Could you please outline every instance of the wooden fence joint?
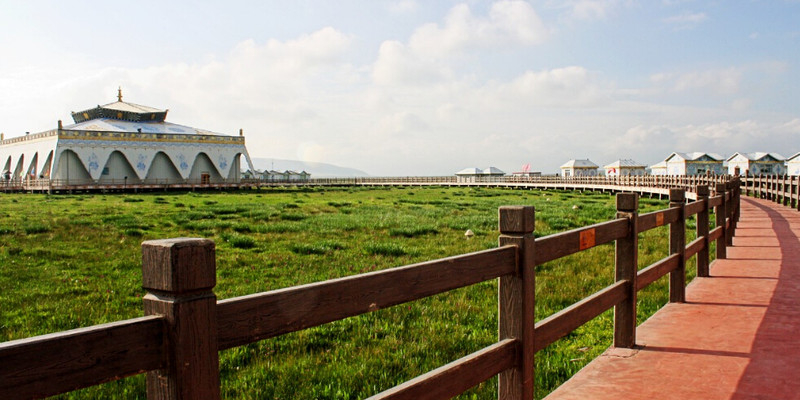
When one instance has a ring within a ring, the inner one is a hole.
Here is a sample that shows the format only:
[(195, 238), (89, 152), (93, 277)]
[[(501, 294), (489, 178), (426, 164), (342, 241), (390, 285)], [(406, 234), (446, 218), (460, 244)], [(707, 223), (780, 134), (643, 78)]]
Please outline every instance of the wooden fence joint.
[(149, 400), (161, 399), (165, 400), (220, 399), (220, 387), (217, 339), (216, 298), (212, 290), (216, 283), (215, 245), (213, 241), (205, 239), (181, 238), (149, 241), (142, 242), (143, 272), (143, 286), (148, 292), (143, 300), (146, 315), (163, 315), (165, 323), (165, 369), (147, 372), (147, 395)]
[(727, 245), (726, 235), (728, 230), (726, 227), (727, 205), (726, 198), (726, 183), (717, 183), (715, 186), (715, 194), (721, 197), (721, 203), (716, 207), (715, 214), (715, 224), (717, 228), (721, 227), (722, 233), (716, 242), (716, 259), (723, 259), (727, 258), (727, 253), (726, 249)]
[(614, 307), (614, 347), (634, 348), (636, 340), (636, 317), (638, 260), (638, 194), (632, 193), (618, 193), (616, 197), (617, 218), (627, 218), (629, 222), (629, 228), (627, 236), (616, 241), (615, 250), (615, 278), (617, 282), (622, 281), (628, 281), (626, 298)]
[(498, 379), (498, 399), (519, 399), (532, 400), (534, 389), (534, 357), (535, 353), (534, 340), (535, 316), (535, 261), (534, 252), (535, 238), (533, 234), (535, 226), (535, 210), (533, 206), (504, 206), (499, 209), (500, 246), (516, 245), (518, 249), (518, 263), (517, 274), (499, 277), (498, 302), (498, 332), (499, 340), (513, 338), (520, 342), (517, 366), (500, 373)]
[(709, 268), (709, 242), (708, 238), (709, 232), (709, 211), (708, 200), (710, 191), (708, 186), (704, 185), (700, 185), (695, 188), (698, 202), (705, 202), (704, 206), (700, 212), (696, 214), (696, 238), (703, 238), (703, 249), (696, 254), (696, 260), (697, 276), (702, 277), (707, 277), (710, 275)]
[(685, 302), (685, 286), (686, 282), (685, 263), (684, 257), (686, 244), (685, 239), (685, 189), (670, 189), (669, 195), (670, 204), (670, 208), (678, 208), (678, 217), (676, 221), (670, 224), (670, 238), (669, 240), (670, 254), (679, 254), (678, 265), (670, 274), (669, 294), (670, 302)]

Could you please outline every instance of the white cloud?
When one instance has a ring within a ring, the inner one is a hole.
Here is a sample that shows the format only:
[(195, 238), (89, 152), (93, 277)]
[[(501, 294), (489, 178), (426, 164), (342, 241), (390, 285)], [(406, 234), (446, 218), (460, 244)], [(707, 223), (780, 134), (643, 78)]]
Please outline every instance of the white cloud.
[(677, 73), (658, 73), (651, 75), (650, 80), (653, 83), (674, 92), (683, 92), (691, 90), (700, 90), (709, 91), (719, 94), (732, 94), (738, 92), (744, 72), (742, 68), (734, 67), (729, 68)]
[(444, 57), (476, 49), (488, 49), (520, 45), (531, 45), (541, 43), (547, 37), (547, 29), (533, 8), (527, 2), (506, 0), (493, 3), (487, 16), (474, 16), (467, 4), (460, 4), (452, 8), (447, 15), (442, 26), (434, 23), (424, 25), (417, 29), (411, 37), (408, 45), (415, 53), (431, 57)]
[(578, 66), (572, 66), (541, 71), (527, 71), (507, 84), (501, 85), (498, 90), (499, 97), (505, 98), (511, 102), (529, 105), (571, 107), (581, 107), (601, 104), (606, 99), (611, 88), (604, 88), (602, 83), (585, 68)]
[(569, 20), (583, 21), (592, 20), (603, 20), (609, 18), (619, 9), (623, 7), (629, 7), (637, 3), (635, 0), (569, 0), (565, 1), (548, 1), (548, 7), (564, 10), (562, 15), (562, 19)]
[(677, 30), (683, 30), (690, 29), (694, 28), (703, 22), (705, 22), (708, 18), (706, 14), (701, 12), (697, 13), (687, 12), (685, 13), (665, 18), (662, 21), (667, 24), (671, 25)]
[(442, 23), (431, 23), (423, 25), (416, 29), (406, 44), (396, 40), (384, 41), (380, 46), (377, 59), (373, 65), (372, 76), (375, 82), (382, 85), (429, 85), (438, 82), (452, 81), (454, 78), (453, 65), (458, 63), (463, 55), (478, 51), (495, 51), (499, 48), (506, 48), (514, 46), (527, 46), (541, 43), (547, 37), (547, 30), (533, 8), (527, 2), (506, 0), (493, 3), (486, 16), (474, 16), (467, 4), (460, 4), (450, 9)]
[(418, 3), (413, 0), (399, 0), (401, 1), (392, 2), (389, 6), (389, 10), (394, 13), (401, 14), (411, 13), (416, 11), (419, 7)]

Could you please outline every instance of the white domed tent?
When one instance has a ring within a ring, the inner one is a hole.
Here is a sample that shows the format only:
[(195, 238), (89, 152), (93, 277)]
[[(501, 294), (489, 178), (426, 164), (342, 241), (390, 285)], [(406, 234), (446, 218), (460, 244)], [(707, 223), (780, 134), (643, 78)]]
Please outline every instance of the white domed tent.
[(71, 113), (76, 124), (64, 126), (59, 122), (57, 129), (40, 133), (0, 140), (0, 161), (6, 183), (16, 182), (21, 186), (33, 181), (64, 186), (77, 185), (118, 185), (191, 183), (200, 184), (235, 183), (240, 181), (242, 155), (253, 170), (242, 132), (237, 136), (230, 136), (164, 121), (168, 111), (122, 101), (121, 89), (116, 102), (78, 112)]

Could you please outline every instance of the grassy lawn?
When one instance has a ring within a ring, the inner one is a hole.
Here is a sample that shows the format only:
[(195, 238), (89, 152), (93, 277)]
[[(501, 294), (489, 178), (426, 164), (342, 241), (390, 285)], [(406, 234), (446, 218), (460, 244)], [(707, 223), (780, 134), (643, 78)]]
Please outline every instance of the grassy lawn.
[[(426, 188), (272, 189), (262, 191), (107, 195), (40, 195), (10, 194), (0, 195), (0, 342), (141, 316), (141, 241), (174, 237), (207, 237), (217, 243), (217, 296), (221, 299), (366, 272), (485, 249), (497, 246), (497, 207), (504, 205), (534, 205), (537, 211), (536, 234), (541, 236), (614, 218), (614, 196), (596, 193), (430, 187)], [(367, 397), (491, 344), (497, 340), (497, 283), (491, 281), (410, 303), (221, 352), (222, 395), (227, 398), (289, 399), (294, 398), (350, 399)], [(537, 267), (537, 321), (613, 282), (613, 243)], [(611, 344), (612, 314), (608, 312), (537, 354), (537, 397), (543, 397)], [(75, 392), (61, 398), (144, 398), (144, 377), (138, 376)], [(640, 268), (667, 255), (667, 227), (661, 227), (640, 235)], [(639, 315), (640, 323), (667, 301), (667, 283), (664, 277), (640, 294)], [(496, 399), (496, 380), (491, 380), (465, 393), (462, 398)], [(640, 213), (665, 208), (667, 202), (642, 198)], [(476, 234), (471, 240), (464, 237), (467, 228)], [(693, 233), (694, 221), (687, 225)]]

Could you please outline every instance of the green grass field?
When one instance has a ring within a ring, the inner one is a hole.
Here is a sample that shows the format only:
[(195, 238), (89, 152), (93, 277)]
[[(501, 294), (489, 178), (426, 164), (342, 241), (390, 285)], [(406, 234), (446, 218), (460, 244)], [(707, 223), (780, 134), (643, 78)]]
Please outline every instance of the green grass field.
[[(221, 299), (383, 269), (497, 246), (497, 207), (504, 205), (535, 205), (537, 237), (614, 218), (614, 196), (596, 193), (430, 187), (426, 188), (340, 189), (273, 189), (260, 191), (107, 195), (57, 195), (3, 194), (0, 198), (0, 342), (141, 316), (141, 241), (175, 237), (205, 237), (216, 241), (218, 282), (214, 293)], [(222, 393), (225, 398), (287, 399), (296, 398), (343, 399), (365, 398), (497, 341), (497, 283), (492, 281), (284, 336), (221, 352)], [(613, 282), (613, 243), (537, 267), (537, 321)], [(536, 397), (543, 397), (611, 344), (613, 320), (609, 311), (536, 355)], [(59, 398), (144, 398), (144, 377), (138, 376), (71, 393)], [(667, 255), (667, 227), (661, 227), (640, 235), (640, 268)], [(667, 301), (666, 277), (639, 294), (640, 323)], [(462, 399), (496, 399), (496, 380), (491, 380), (463, 394)], [(640, 213), (665, 208), (667, 202), (642, 198)], [(464, 237), (467, 228), (476, 233), (472, 240)]]

